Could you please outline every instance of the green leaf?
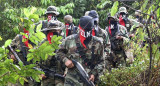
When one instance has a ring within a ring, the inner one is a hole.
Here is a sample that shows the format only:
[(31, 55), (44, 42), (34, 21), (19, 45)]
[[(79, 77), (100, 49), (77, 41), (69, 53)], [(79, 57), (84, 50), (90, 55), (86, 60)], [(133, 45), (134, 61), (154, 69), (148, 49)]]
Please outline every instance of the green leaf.
[(0, 37), (0, 42), (2, 39), (0, 35)]
[(16, 81), (19, 77), (19, 75), (16, 75), (14, 78)]
[(145, 1), (141, 7), (141, 10), (145, 10), (149, 0), (145, 0)]
[(24, 85), (24, 80), (21, 76), (19, 79), (19, 82), (22, 84), (20, 85)]
[(27, 17), (29, 17), (30, 14), (27, 8), (24, 8), (23, 11), (24, 11), (24, 15)]
[(38, 22), (39, 18), (40, 17), (36, 14), (31, 14), (29, 17), (30, 21), (32, 19), (34, 19), (34, 22)]
[(114, 16), (116, 13), (118, 9), (118, 6), (119, 4), (117, 0), (116, 3), (115, 1), (111, 9), (111, 16)]
[(0, 48), (0, 53), (3, 52), (4, 52), (4, 50), (1, 46)]
[(18, 49), (16, 49), (16, 52), (20, 52), (20, 50)]
[(10, 39), (8, 39), (5, 43), (4, 47), (5, 46), (6, 47), (11, 44), (12, 40)]
[(23, 67), (23, 62), (20, 61), (19, 63), (20, 67)]
[(36, 29), (36, 32), (40, 32), (42, 27), (42, 23), (38, 25)]

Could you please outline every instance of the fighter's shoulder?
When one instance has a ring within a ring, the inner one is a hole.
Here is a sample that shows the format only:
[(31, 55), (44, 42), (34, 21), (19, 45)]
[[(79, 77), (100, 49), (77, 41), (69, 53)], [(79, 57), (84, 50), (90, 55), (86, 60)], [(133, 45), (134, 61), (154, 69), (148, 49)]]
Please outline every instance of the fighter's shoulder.
[[(13, 40), (12, 39), (11, 46), (18, 45), (20, 44), (20, 36), (21, 38), (22, 39), (22, 35), (18, 34), (17, 34)], [(22, 40), (21, 40), (21, 41), (22, 41)]]
[(95, 41), (100, 43), (103, 44), (103, 38), (97, 37), (98, 36), (93, 36), (93, 40), (95, 43)]
[(78, 34), (73, 34), (71, 35), (66, 37), (64, 40), (65, 41), (73, 40), (77, 38), (78, 36)]
[(17, 34), (13, 40), (20, 40), (20, 36), (21, 37), (23, 36), (21, 34)]

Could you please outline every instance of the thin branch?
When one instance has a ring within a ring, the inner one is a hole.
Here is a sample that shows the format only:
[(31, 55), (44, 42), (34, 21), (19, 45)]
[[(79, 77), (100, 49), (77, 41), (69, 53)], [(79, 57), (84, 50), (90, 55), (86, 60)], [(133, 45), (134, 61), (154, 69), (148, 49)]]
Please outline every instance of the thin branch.
[[(122, 4), (131, 9), (135, 11), (136, 11), (138, 10), (128, 5), (121, 1), (120, 1)], [(147, 15), (151, 15), (146, 13), (141, 12), (141, 13)]]
[(149, 83), (151, 70), (152, 66), (151, 68), (152, 64), (152, 42), (151, 35), (149, 31), (148, 25), (153, 14), (159, 7), (159, 4), (154, 10), (149, 17), (149, 19), (148, 19), (145, 27), (147, 31), (149, 39), (148, 37), (149, 41), (149, 45), (150, 51), (150, 61), (149, 70), (149, 74), (148, 72), (149, 77), (147, 81), (147, 86), (149, 84), (148, 81)]
[(2, 75), (0, 77), (1, 78), (6, 75), (10, 73), (11, 72), (7, 72)]

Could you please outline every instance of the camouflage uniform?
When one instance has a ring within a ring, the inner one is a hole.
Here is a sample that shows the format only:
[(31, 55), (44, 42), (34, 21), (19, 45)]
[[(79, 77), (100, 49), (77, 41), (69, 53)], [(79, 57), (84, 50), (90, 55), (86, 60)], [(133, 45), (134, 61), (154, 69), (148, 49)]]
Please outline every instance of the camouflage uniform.
[[(110, 19), (111, 18), (113, 19), (115, 24), (113, 25), (115, 26), (111, 26), (109, 25), (106, 29), (110, 37), (111, 45), (111, 56), (112, 57), (108, 58), (108, 63), (112, 65), (110, 66), (116, 67), (120, 66), (120, 64), (123, 66), (127, 65), (125, 63), (127, 62), (125, 62), (127, 57), (126, 56), (125, 51), (126, 53), (126, 46), (128, 45), (129, 39), (126, 28), (124, 26), (117, 24), (117, 22), (115, 18), (116, 17), (108, 17), (109, 22), (111, 22)], [(122, 36), (122, 39), (121, 40), (116, 38), (116, 36), (119, 36), (117, 35)], [(114, 31), (114, 32), (112, 31), (113, 29)]]
[[(56, 16), (60, 15), (59, 14), (59, 12), (57, 12), (57, 8), (54, 6), (49, 6), (47, 9), (47, 11), (45, 13), (46, 16), (47, 14), (48, 20), (44, 20), (39, 22), (39, 23), (36, 24), (37, 27), (38, 24), (42, 24), (42, 28), (40, 29), (44, 29), (47, 28), (48, 21), (53, 20), (60, 22), (61, 27), (64, 28), (64, 24), (61, 22), (57, 20)], [(44, 32), (44, 34), (47, 34), (47, 32)], [(65, 34), (63, 33), (62, 33), (63, 35)], [(51, 16), (49, 15), (52, 14)]]
[[(81, 35), (83, 31), (79, 30), (81, 31), (77, 34), (72, 35), (67, 37), (62, 43), (58, 52), (57, 51), (57, 55), (61, 58), (64, 63), (69, 60), (71, 60), (73, 59), (77, 61), (82, 65), (89, 75), (93, 74), (96, 78), (96, 79), (94, 80), (98, 82), (99, 76), (102, 75), (103, 72), (105, 68), (105, 64), (104, 60), (105, 60), (103, 51), (103, 40), (95, 36), (92, 36), (86, 48), (84, 47), (82, 42), (81, 41)], [(84, 82), (80, 79), (80, 77), (76, 71), (76, 68), (69, 68), (67, 74), (65, 78), (65, 86), (86, 86)], [(80, 21), (84, 18), (86, 18), (86, 16), (82, 17), (81, 17)], [(87, 21), (90, 21), (88, 20), (83, 23), (86, 24)], [(91, 20), (91, 18), (92, 17), (87, 16), (87, 18), (89, 17)], [(81, 23), (80, 22), (79, 29), (80, 29)], [(87, 25), (83, 25), (85, 26)], [(84, 27), (86, 28), (88, 27)]]
[[(111, 49), (109, 37), (108, 32), (107, 34), (106, 30), (103, 29), (98, 25), (99, 21), (99, 17), (96, 11), (95, 10), (91, 10), (88, 14), (89, 16), (93, 17), (94, 21), (94, 25), (95, 35), (96, 36), (102, 39), (103, 39), (103, 42), (105, 54), (106, 59), (109, 55), (111, 50)], [(107, 68), (107, 64), (106, 62), (106, 66)]]
[[(127, 16), (128, 13), (125, 7), (120, 7), (119, 10), (119, 14), (118, 12), (119, 16), (118, 14), (119, 20), (119, 24), (120, 24), (126, 27), (126, 28), (128, 32), (128, 34), (130, 38), (134, 37), (135, 34), (137, 29), (135, 29), (141, 26), (142, 28), (143, 26), (140, 22), (135, 19), (129, 19)], [(131, 44), (129, 44), (128, 47), (127, 51), (126, 49), (127, 61), (129, 64), (133, 62), (134, 61), (133, 52), (131, 51), (133, 51), (131, 46), (133, 45)]]
[[(13, 49), (17, 54), (20, 59), (24, 64), (25, 65), (32, 63), (30, 62), (32, 61), (28, 62), (27, 61), (27, 54), (29, 53), (28, 50), (34, 47), (34, 45), (29, 39), (27, 44), (24, 44), (26, 43), (24, 42), (28, 40), (25, 38), (25, 36), (23, 36), (19, 34), (17, 35), (16, 36), (13, 40), (12, 39), (11, 46)], [(35, 86), (39, 83), (34, 82), (29, 78), (27, 78), (28, 82), (26, 82), (25, 81), (24, 86)], [(12, 86), (22, 86), (19, 81), (18, 83), (13, 85), (12, 83)], [(13, 62), (18, 65), (18, 61), (17, 59)], [(13, 53), (11, 52), (9, 52), (10, 55), (9, 56), (13, 55)], [(20, 52), (16, 52), (16, 50), (20, 50)], [(25, 39), (26, 39), (25, 41), (24, 39)]]
[(62, 31), (64, 32), (64, 36), (65, 38), (70, 35), (75, 34), (78, 32), (77, 29), (76, 25), (75, 27), (73, 23), (72, 16), (71, 15), (67, 15), (64, 17), (65, 27)]
[[(61, 66), (62, 66), (62, 62), (57, 58), (54, 56), (48, 56), (47, 60), (41, 62), (41, 68), (43, 65), (43, 68), (41, 69), (50, 69), (45, 71), (46, 70), (44, 70), (45, 74), (47, 77), (47, 78), (42, 80), (41, 82), (41, 86), (64, 86), (64, 79), (63, 81), (62, 77), (55, 76), (53, 72), (50, 71), (54, 71), (56, 74), (63, 75), (64, 72)], [(51, 41), (52, 36), (55, 35), (61, 36), (61, 29), (62, 31), (61, 26), (61, 22), (52, 20), (50, 21), (49, 22), (47, 27), (49, 27), (44, 29), (41, 31), (47, 32), (47, 38), (46, 42), (48, 40), (50, 44), (52, 44)], [(48, 34), (50, 33), (53, 33), (52, 35)], [(52, 32), (52, 30), (55, 30), (55, 33), (54, 31)], [(51, 38), (48, 38), (49, 37)], [(54, 76), (51, 76), (52, 75)]]
[[(144, 26), (142, 24), (135, 19), (129, 19), (127, 16), (128, 13), (126, 8), (124, 7), (120, 7), (118, 13), (116, 15), (118, 19), (119, 17), (119, 24), (123, 25), (121, 23), (121, 16), (123, 21), (124, 19), (125, 25), (122, 26), (125, 26), (128, 32), (128, 35), (133, 34), (135, 33), (136, 29), (133, 29), (139, 27), (140, 26)], [(123, 15), (124, 13), (124, 17)], [(121, 13), (122, 13), (122, 14), (121, 15)]]

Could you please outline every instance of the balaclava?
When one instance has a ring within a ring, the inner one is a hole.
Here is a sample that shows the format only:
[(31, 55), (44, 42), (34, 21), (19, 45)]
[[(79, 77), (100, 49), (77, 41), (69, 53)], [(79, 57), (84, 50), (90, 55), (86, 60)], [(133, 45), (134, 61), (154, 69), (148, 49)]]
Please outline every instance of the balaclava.
[(81, 42), (84, 47), (87, 48), (88, 43), (91, 41), (92, 35), (92, 31), (94, 24), (92, 17), (88, 16), (84, 16), (80, 18), (79, 24), (79, 28), (80, 32), (79, 30), (80, 40)]
[(119, 22), (121, 26), (122, 24), (124, 27), (127, 20), (127, 17), (126, 13), (122, 12), (121, 12), (119, 16)]
[(109, 32), (111, 36), (115, 36), (115, 34), (118, 30), (118, 22), (114, 19), (110, 20), (109, 18)]
[(98, 29), (99, 16), (95, 10), (91, 10), (88, 15), (89, 17), (90, 15), (93, 19), (94, 21), (94, 29), (92, 30), (92, 34), (93, 36), (97, 35)]

